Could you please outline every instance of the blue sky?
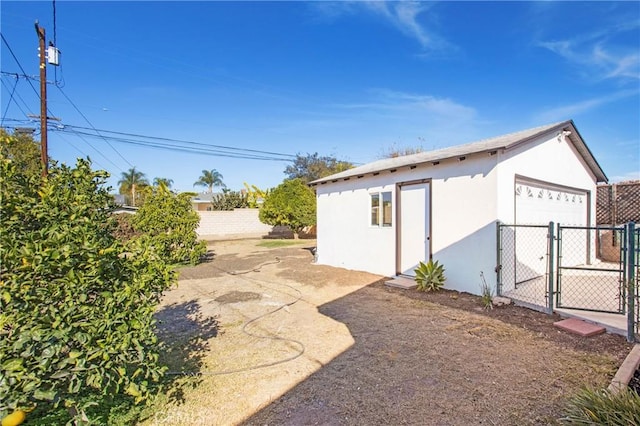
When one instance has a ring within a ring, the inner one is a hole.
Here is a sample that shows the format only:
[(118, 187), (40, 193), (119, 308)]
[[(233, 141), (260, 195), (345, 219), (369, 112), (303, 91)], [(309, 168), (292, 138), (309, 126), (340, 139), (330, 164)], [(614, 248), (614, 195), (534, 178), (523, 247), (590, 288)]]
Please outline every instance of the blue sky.
[[(90, 2), (56, 1), (55, 40), (62, 53), (60, 68), (48, 67), (48, 80), (59, 82), (48, 86), (49, 109), (67, 128), (49, 132), (50, 157), (71, 164), (76, 157), (89, 155), (97, 167), (110, 171), (114, 188), (122, 172), (134, 166), (149, 177), (173, 178), (175, 189), (190, 191), (203, 169), (217, 169), (230, 189), (239, 190), (245, 182), (264, 188), (280, 184), (287, 161), (244, 159), (163, 150), (120, 142), (104, 131), (99, 138), (91, 128), (292, 155), (317, 152), (357, 163), (373, 161), (391, 147), (441, 148), (572, 118), (610, 180), (640, 179), (640, 2), (278, 2)], [(38, 75), (36, 18), (47, 31), (47, 41), (54, 38), (53, 2), (1, 1), (1, 31), (27, 75)], [(0, 106), (5, 125), (27, 126), (25, 113), (39, 114), (38, 98), (25, 79), (3, 74)], [(4, 41), (1, 52), (1, 71), (22, 74)]]

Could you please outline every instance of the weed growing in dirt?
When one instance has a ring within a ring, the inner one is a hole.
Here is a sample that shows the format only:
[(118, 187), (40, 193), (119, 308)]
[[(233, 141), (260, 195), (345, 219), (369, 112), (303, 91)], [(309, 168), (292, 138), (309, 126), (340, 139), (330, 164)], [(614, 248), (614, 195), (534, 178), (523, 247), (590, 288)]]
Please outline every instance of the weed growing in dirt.
[(445, 282), (444, 267), (438, 263), (438, 261), (434, 262), (431, 258), (427, 263), (420, 262), (419, 266), (415, 270), (416, 275), (415, 280), (417, 284), (417, 289), (420, 291), (436, 291), (442, 288)]
[(590, 389), (584, 389), (571, 400), (568, 407), (566, 416), (559, 420), (564, 424), (589, 425), (610, 425), (617, 426), (636, 425), (640, 424), (640, 396), (634, 391), (627, 388), (615, 393), (605, 389), (598, 390)]
[(482, 281), (481, 286), (481, 301), (482, 305), (485, 310), (489, 310), (493, 309), (493, 298), (494, 294), (493, 290), (487, 283), (484, 277), (483, 271), (480, 274)]

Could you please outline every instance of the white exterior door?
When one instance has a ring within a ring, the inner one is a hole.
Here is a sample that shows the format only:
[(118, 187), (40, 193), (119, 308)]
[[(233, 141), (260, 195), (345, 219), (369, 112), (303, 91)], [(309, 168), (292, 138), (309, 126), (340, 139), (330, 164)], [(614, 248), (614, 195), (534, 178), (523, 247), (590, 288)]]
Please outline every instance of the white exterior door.
[(430, 198), (429, 193), (430, 187), (430, 183), (421, 183), (402, 186), (400, 188), (399, 216), (400, 220), (399, 224), (400, 228), (398, 235), (399, 239), (399, 244), (397, 245), (399, 252), (399, 271), (406, 275), (415, 276), (414, 270), (421, 261), (426, 261), (429, 257), (430, 238), (429, 219), (429, 213), (430, 209), (429, 202)]

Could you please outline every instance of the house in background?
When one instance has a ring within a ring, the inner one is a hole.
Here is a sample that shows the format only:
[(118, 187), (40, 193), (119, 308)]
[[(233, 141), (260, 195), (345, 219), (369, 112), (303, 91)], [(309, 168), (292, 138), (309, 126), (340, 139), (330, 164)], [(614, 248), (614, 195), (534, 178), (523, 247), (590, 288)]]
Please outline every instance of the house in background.
[(387, 276), (412, 275), (418, 263), (433, 258), (446, 267), (447, 288), (479, 294), (482, 274), (493, 289), (496, 285), (497, 247), (496, 221), (513, 224), (547, 224), (552, 221), (568, 225), (595, 226), (596, 185), (608, 179), (579, 133), (573, 121), (569, 120), (459, 146), (377, 161), (311, 182), (317, 194), (317, 263), (365, 271)]
[(192, 206), (195, 211), (212, 211), (212, 202), (213, 198), (219, 195), (219, 193), (202, 192), (197, 194), (191, 198), (191, 202)]

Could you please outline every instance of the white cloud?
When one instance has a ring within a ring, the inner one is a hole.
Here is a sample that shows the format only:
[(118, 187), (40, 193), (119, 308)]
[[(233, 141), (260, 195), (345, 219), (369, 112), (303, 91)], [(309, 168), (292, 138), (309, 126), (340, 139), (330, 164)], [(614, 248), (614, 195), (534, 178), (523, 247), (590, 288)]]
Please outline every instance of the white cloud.
[(634, 171), (628, 172), (622, 175), (611, 176), (609, 179), (609, 183), (614, 183), (633, 180), (640, 180), (640, 170), (638, 170)]
[(388, 12), (384, 14), (398, 29), (407, 35), (416, 39), (424, 49), (430, 47), (431, 39), (426, 30), (417, 20), (419, 14), (426, 10), (425, 4), (409, 2), (398, 2), (396, 3), (379, 3), (385, 5)]
[(637, 48), (637, 43), (626, 45), (611, 40), (629, 32), (637, 32), (640, 23), (633, 22), (618, 25), (614, 28), (577, 36), (568, 40), (546, 41), (536, 43), (541, 47), (549, 50), (564, 58), (569, 62), (586, 69), (589, 75), (599, 80), (612, 79), (640, 80), (640, 54)]
[(312, 2), (315, 9), (327, 17), (334, 18), (344, 15), (358, 13), (364, 9), (382, 18), (405, 35), (417, 41), (424, 51), (450, 49), (455, 47), (436, 34), (432, 30), (428, 29), (426, 24), (429, 17), (427, 13), (431, 8), (432, 4), (416, 1), (381, 1), (325, 2)]
[(270, 120), (271, 126), (265, 130), (278, 136), (304, 141), (304, 149), (308, 151), (326, 152), (328, 146), (334, 147), (335, 155), (361, 164), (377, 159), (381, 151), (392, 145), (401, 146), (421, 146), (425, 149), (429, 150), (466, 142), (477, 138), (478, 128), (485, 124), (480, 121), (476, 109), (449, 98), (420, 93), (414, 93), (384, 89), (369, 90), (341, 103), (319, 104), (309, 105), (307, 110), (294, 117), (287, 117), (280, 120)]
[(459, 120), (471, 120), (475, 118), (477, 114), (476, 109), (456, 102), (448, 98), (440, 98), (430, 95), (408, 93), (384, 89), (375, 89), (370, 91), (372, 95), (372, 101), (364, 103), (348, 104), (342, 104), (337, 106), (341, 108), (391, 112), (394, 111), (422, 113), (429, 113), (440, 119), (445, 118)]
[(555, 107), (536, 114), (536, 121), (541, 122), (549, 122), (572, 118), (593, 110), (603, 105), (607, 104), (632, 96), (637, 96), (640, 92), (637, 88), (636, 90), (625, 90), (614, 93), (610, 95), (585, 100), (566, 105)]

